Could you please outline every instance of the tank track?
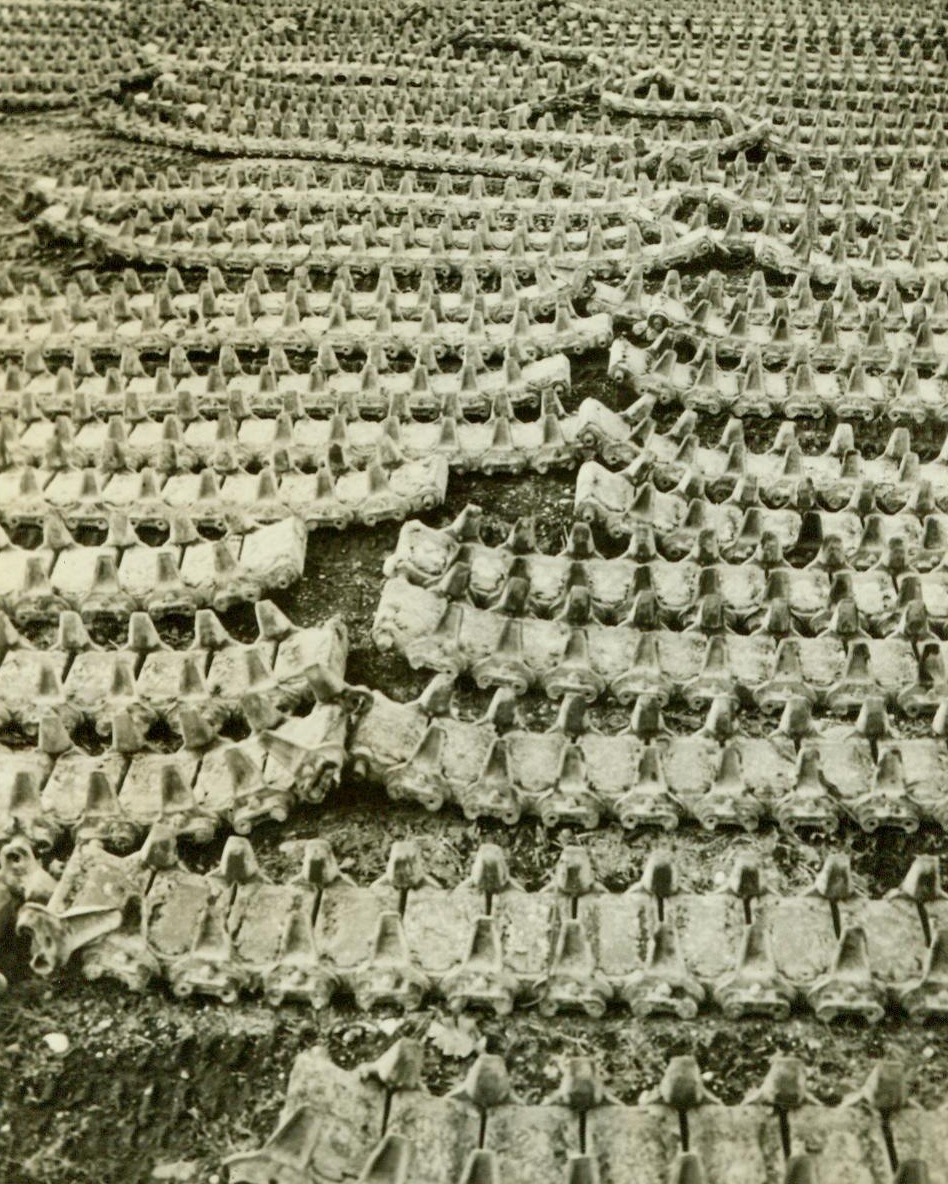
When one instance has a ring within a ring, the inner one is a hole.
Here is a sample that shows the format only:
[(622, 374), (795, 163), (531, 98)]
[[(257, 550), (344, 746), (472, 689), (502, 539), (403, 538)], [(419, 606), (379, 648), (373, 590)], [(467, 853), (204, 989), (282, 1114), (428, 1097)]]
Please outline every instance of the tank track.
[(434, 995), (454, 1011), (481, 1007), (505, 1016), (517, 1006), (535, 1006), (544, 1017), (575, 1010), (600, 1019), (610, 1005), (627, 1008), (636, 1019), (669, 1015), (687, 1021), (712, 1008), (732, 1019), (755, 1016), (781, 1021), (803, 1008), (824, 1022), (850, 1016), (877, 1024), (891, 1007), (919, 1022), (948, 1015), (948, 930), (936, 858), (917, 857), (900, 889), (879, 901), (858, 894), (845, 856), (828, 858), (810, 890), (796, 897), (769, 893), (767, 869), (748, 858), (738, 859), (726, 884), (714, 895), (684, 890), (668, 855), (652, 853), (640, 883), (623, 894), (604, 893), (583, 847), (565, 847), (547, 889), (529, 894), (510, 878), (502, 848), (481, 846), (468, 879), (449, 891), (425, 874), (417, 847), (404, 840), (393, 845), (385, 875), (365, 888), (341, 872), (326, 841), (313, 839), (305, 848), (302, 873), (287, 884), (272, 884), (260, 871), (247, 839), (228, 839), (219, 868), (201, 877), (179, 864), (170, 831), (158, 824), (139, 853), (118, 857), (88, 845), (74, 854), (48, 904), (24, 904), (17, 925), (31, 936), (33, 970), (49, 975), (78, 950), (86, 976), (112, 975), (137, 990), (159, 976), (179, 995), (206, 994), (232, 1002), (240, 990), (262, 993), (270, 1004), (302, 1000), (322, 1009), (342, 990), (366, 1010), (383, 1003), (414, 1010)]

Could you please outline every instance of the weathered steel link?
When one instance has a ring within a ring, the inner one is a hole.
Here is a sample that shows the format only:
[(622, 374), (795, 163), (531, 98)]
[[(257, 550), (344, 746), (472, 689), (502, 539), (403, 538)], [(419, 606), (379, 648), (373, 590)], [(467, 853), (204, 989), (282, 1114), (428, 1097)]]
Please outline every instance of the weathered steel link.
[[(514, 297), (497, 306), (495, 319), (486, 319), (484, 310), (472, 304), (459, 319), (446, 320), (437, 313), (438, 301), (429, 302), (422, 310), (392, 309), (390, 299), (382, 303), (374, 317), (370, 306), (346, 308), (353, 300), (320, 301), (315, 309), (305, 291), (283, 293), (264, 303), (261, 298), (221, 301), (207, 287), (188, 309), (176, 309), (170, 298), (158, 296), (148, 308), (135, 307), (122, 300), (95, 313), (80, 296), (67, 307), (48, 311), (29, 301), (21, 301), (26, 317), (13, 310), (0, 325), (0, 357), (22, 359), (29, 350), (53, 353), (83, 348), (117, 357), (128, 347), (146, 351), (166, 351), (174, 345), (206, 352), (223, 348), (263, 350), (272, 346), (314, 353), (328, 348), (343, 354), (366, 355), (374, 346), (388, 357), (411, 356), (429, 346), (439, 358), (458, 356), (475, 345), (485, 358), (499, 358), (515, 347), (527, 361), (559, 353), (581, 353), (612, 344), (612, 322), (607, 312), (581, 316), (572, 308), (567, 289), (554, 300), (555, 314), (551, 320), (532, 321), (527, 298)], [(412, 310), (421, 316), (405, 318)]]
[[(237, 742), (220, 737), (213, 713), (208, 721), (193, 707), (178, 706), (177, 722), (183, 739), (179, 749), (159, 751), (147, 742), (141, 720), (130, 707), (111, 718), (111, 747), (96, 755), (72, 743), (60, 718), (52, 711), (39, 721), (39, 744), (34, 749), (4, 748), (0, 790), (0, 832), (22, 836), (50, 848), (65, 836), (104, 842), (124, 850), (133, 846), (157, 819), (177, 834), (208, 843), (222, 826), (247, 834), (262, 819), (285, 820), (296, 801), (320, 801), (340, 776), (346, 753), (346, 710), (337, 703), (317, 703), (305, 714), (278, 718), (268, 731)], [(305, 759), (291, 765), (291, 754), (298, 752), (305, 744)]]
[(810, 1092), (805, 1064), (796, 1057), (775, 1055), (760, 1086), (737, 1105), (724, 1106), (704, 1084), (699, 1064), (690, 1055), (671, 1058), (658, 1085), (642, 1093), (636, 1105), (623, 1104), (610, 1093), (592, 1057), (577, 1055), (567, 1059), (558, 1088), (539, 1105), (523, 1102), (501, 1056), (480, 1054), (461, 1082), (442, 1097), (429, 1093), (422, 1075), (422, 1045), (402, 1037), (375, 1062), (346, 1072), (335, 1065), (324, 1048), (314, 1047), (296, 1057), (278, 1127), (260, 1150), (239, 1152), (226, 1161), (233, 1184), (256, 1184), (276, 1180), (290, 1184), (305, 1180), (314, 1167), (359, 1178), (360, 1184), (391, 1184), (409, 1178), (433, 1184), (531, 1178), (534, 1171), (575, 1184), (597, 1179), (606, 1184), (648, 1184), (657, 1179), (683, 1184), (724, 1178), (738, 1167), (749, 1178), (801, 1184), (818, 1179), (910, 1184), (942, 1180), (943, 1146), (948, 1134), (944, 1112), (919, 1109), (910, 1102), (902, 1065), (893, 1059), (876, 1061), (862, 1089), (834, 1107), (822, 1105)]
[(429, 417), (458, 407), (466, 415), (481, 417), (489, 413), (495, 398), (503, 393), (515, 407), (537, 406), (545, 395), (563, 399), (570, 391), (570, 363), (563, 354), (521, 364), (517, 349), (507, 349), (502, 365), (490, 368), (475, 348), (465, 352), (459, 372), (441, 372), (432, 349), (420, 349), (411, 371), (391, 371), (386, 355), (373, 348), (360, 371), (343, 371), (335, 351), (325, 347), (306, 372), (295, 370), (283, 348), (269, 349), (266, 362), (247, 370), (232, 347), (222, 347), (206, 373), (196, 373), (185, 350), (170, 349), (167, 364), (148, 377), (136, 350), (124, 348), (119, 365), (99, 375), (87, 350), (76, 349), (71, 366), (51, 371), (43, 357), (31, 350), (22, 367), (10, 364), (0, 379), (0, 409), (22, 424), (21, 438), (36, 420), (41, 438), (47, 431), (42, 420), (65, 416), (74, 422), (74, 441), (84, 446), (86, 431), (95, 438), (101, 429), (94, 419), (121, 415), (130, 432), (134, 423), (165, 416), (177, 416), (185, 433), (190, 421), (229, 414), (238, 433), (245, 419), (289, 414), (292, 419), (343, 414), (349, 422), (362, 414), (375, 417), (408, 412)]
[(237, 423), (227, 411), (214, 417), (168, 414), (160, 421), (143, 415), (130, 421), (113, 414), (107, 422), (93, 420), (77, 427), (63, 415), (52, 421), (35, 415), (19, 430), (9, 421), (0, 427), (0, 454), (23, 484), (22, 466), (44, 466), (48, 469), (84, 468), (98, 463), (104, 474), (154, 468), (165, 476), (208, 468), (235, 483), (245, 482), (265, 465), (278, 474), (294, 468), (303, 473), (359, 470), (380, 459), (391, 466), (433, 457), (445, 459), (452, 468), (490, 473), (572, 467), (591, 454), (590, 442), (599, 450), (618, 447), (629, 431), (623, 422), (596, 399), (584, 399), (576, 413), (568, 415), (551, 391), (542, 395), (539, 417), (524, 423), (505, 394), (499, 391), (490, 401), (490, 415), (484, 422), (470, 422), (457, 405), (435, 418), (415, 421), (409, 407), (392, 399), (392, 413), (379, 422), (341, 412), (319, 419), (282, 412), (273, 417), (245, 416)]
[[(127, 516), (120, 512), (106, 512), (101, 502), (78, 491), (75, 502), (62, 506), (74, 525), (108, 526), (106, 541), (100, 546), (78, 546), (56, 512), (44, 516), (44, 538), (39, 548), (17, 547), (3, 534), (0, 609), (22, 624), (52, 619), (65, 610), (75, 610), (85, 619), (127, 620), (131, 614), (143, 610), (155, 616), (191, 612), (208, 606), (224, 612), (237, 604), (258, 602), (266, 592), (289, 587), (301, 577), (304, 567), (307, 533), (300, 519), (290, 518), (241, 533), (231, 533), (214, 542), (201, 538), (182, 509), (176, 512), (172, 535), (164, 546), (148, 546), (139, 540)], [(12, 503), (10, 517), (20, 525), (30, 522), (30, 505)]]
[[(777, 369), (765, 369), (761, 349), (742, 342), (736, 367), (719, 368), (715, 342), (701, 343), (692, 363), (681, 363), (670, 346), (659, 355), (618, 338), (611, 347), (610, 374), (620, 382), (630, 378), (635, 391), (655, 397), (662, 404), (680, 405), (693, 412), (762, 416), (780, 415), (795, 419), (833, 414), (844, 419), (867, 420), (886, 417), (896, 422), (917, 423), (945, 420), (944, 408), (946, 388), (942, 359), (937, 374), (921, 378), (917, 367), (908, 362), (900, 373), (885, 366), (885, 356), (855, 349), (832, 371), (820, 371), (812, 364), (810, 351), (796, 351), (793, 358)], [(883, 374), (868, 373), (862, 362), (863, 353), (883, 370)], [(930, 368), (935, 361), (933, 354), (928, 363)]]
[[(234, 641), (211, 611), (197, 610), (193, 646), (179, 651), (163, 645), (149, 615), (138, 612), (130, 616), (127, 647), (109, 651), (94, 645), (77, 613), (61, 613), (56, 644), (50, 650), (31, 647), (5, 620), (0, 709), (3, 725), (35, 739), (35, 748), (4, 748), (0, 785), (0, 831), (49, 846), (66, 834), (128, 847), (158, 819), (177, 832), (207, 841), (223, 823), (245, 834), (260, 818), (285, 818), (294, 801), (320, 799), (339, 778), (345, 760), (347, 719), (355, 700), (343, 680), (349, 639), (342, 621), (335, 617), (321, 625), (298, 629), (270, 602), (257, 602), (258, 637), (247, 645)], [(74, 741), (71, 734), (86, 722), (110, 745), (101, 753), (90, 752)], [(162, 753), (148, 738), (155, 724), (168, 728), (180, 739), (180, 748)], [(254, 729), (246, 740), (236, 742), (220, 736), (221, 728), (235, 719)]]
[[(152, 81), (159, 72), (147, 33), (153, 24), (148, 18), (132, 32), (123, 6), (110, 0), (73, 0), (49, 4), (39, 22), (33, 4), (7, 0), (0, 11), (0, 108), (6, 112), (48, 111), (75, 106), (96, 98), (117, 97), (124, 85)], [(103, 54), (103, 45), (111, 47), (109, 54)]]
[(769, 891), (765, 869), (746, 856), (738, 860), (724, 888), (712, 895), (693, 894), (681, 886), (669, 855), (653, 851), (640, 882), (622, 895), (603, 892), (582, 847), (565, 847), (547, 890), (529, 894), (511, 880), (501, 848), (481, 846), (468, 880), (447, 890), (426, 875), (416, 846), (404, 840), (393, 845), (385, 875), (363, 888), (341, 873), (327, 843), (315, 839), (306, 844), (302, 875), (288, 884), (273, 884), (261, 873), (247, 839), (228, 839), (219, 869), (202, 876), (189, 872), (177, 859), (172, 831), (158, 824), (139, 853), (119, 858), (94, 845), (78, 847), (47, 904), (29, 903), (19, 913), (18, 926), (32, 937), (34, 970), (49, 975), (78, 951), (87, 975), (111, 974), (137, 990), (159, 975), (180, 995), (207, 994), (231, 1002), (240, 990), (262, 992), (270, 1003), (301, 999), (322, 1008), (343, 988), (365, 1009), (384, 1002), (415, 1010), (429, 994), (439, 996), (453, 1009), (488, 1008), (503, 1016), (522, 1003), (536, 1004), (544, 1015), (577, 1010), (598, 1018), (613, 1003), (641, 1018), (665, 1014), (687, 1020), (712, 1007), (733, 1018), (752, 1015), (781, 1020), (802, 1005), (823, 1021), (855, 1016), (874, 1024), (893, 1006), (917, 1021), (948, 1015), (948, 931), (941, 928), (944, 898), (934, 857), (917, 857), (900, 889), (879, 901), (858, 894), (845, 856), (830, 856), (807, 894), (787, 897)]
[(743, 475), (722, 502), (705, 497), (702, 477), (689, 471), (672, 490), (666, 490), (650, 476), (647, 457), (616, 474), (595, 461), (585, 462), (577, 476), (574, 505), (577, 518), (603, 527), (612, 537), (627, 537), (640, 528), (652, 528), (656, 544), (671, 558), (688, 554), (700, 532), (709, 528), (717, 533), (719, 550), (726, 558), (747, 559), (754, 555), (765, 534), (772, 537), (783, 551), (810, 551), (810, 558), (826, 539), (834, 538), (844, 565), (863, 568), (877, 565), (893, 539), (899, 539), (910, 560), (928, 567), (940, 562), (941, 549), (948, 530), (948, 520), (935, 503), (930, 483), (918, 481), (890, 513), (882, 512), (871, 481), (857, 482), (848, 501), (833, 511), (820, 506), (812, 483), (804, 479), (788, 481), (787, 498), (767, 506), (755, 476)]
[(608, 560), (599, 552), (586, 523), (575, 523), (562, 550), (554, 556), (537, 550), (533, 518), (519, 518), (502, 545), (489, 547), (480, 540), (481, 508), (472, 504), (447, 528), (435, 530), (414, 519), (403, 526), (395, 552), (386, 560), (385, 574), (441, 593), (446, 599), (515, 616), (561, 619), (579, 627), (591, 621), (643, 629), (662, 627), (709, 634), (738, 632), (784, 638), (800, 634), (823, 635), (850, 642), (867, 637), (903, 637), (912, 641), (919, 660), (934, 661), (934, 652), (924, 647), (946, 631), (941, 564), (938, 550), (907, 555), (900, 539), (892, 539), (878, 563), (866, 571), (848, 567), (838, 538), (830, 535), (805, 565), (790, 563), (773, 534), (762, 534), (758, 548), (742, 562), (722, 560), (717, 533), (710, 527), (696, 532), (692, 549), (661, 556), (649, 522), (639, 522), (625, 555)]
[(846, 820), (872, 832), (881, 827), (913, 833), (923, 821), (948, 826), (948, 750), (944, 738), (946, 711), (939, 709), (931, 736), (897, 736), (880, 697), (867, 694), (852, 725), (817, 726), (805, 694), (789, 695), (768, 736), (743, 735), (733, 698), (725, 692), (707, 697), (705, 724), (691, 733), (673, 733), (662, 719), (663, 695), (651, 686), (639, 690), (625, 731), (605, 735), (587, 723), (585, 696), (572, 690), (564, 695), (556, 722), (546, 732), (526, 730), (518, 721), (516, 701), (508, 688), (499, 690), (483, 720), (463, 720), (452, 711), (451, 680), (438, 675), (419, 699), (403, 705), (375, 690), (358, 716), (350, 736), (350, 759), (355, 773), (383, 785), (391, 798), (415, 801), (432, 811), (453, 802), (470, 818), (495, 817), (512, 824), (523, 815), (537, 815), (550, 826), (565, 821), (591, 828), (612, 817), (631, 829), (644, 827), (668, 830), (695, 820), (707, 830), (735, 827), (751, 831), (769, 820), (790, 831), (830, 833)]
[(948, 470), (940, 456), (928, 461), (920, 459), (907, 426), (893, 428), (883, 452), (877, 456), (863, 455), (856, 446), (856, 432), (852, 424), (842, 423), (835, 428), (826, 449), (818, 454), (803, 453), (796, 426), (787, 419), (776, 425), (770, 449), (758, 451), (746, 448), (743, 419), (730, 417), (715, 447), (703, 446), (696, 434), (697, 412), (685, 411), (667, 431), (659, 431), (654, 417), (655, 401), (651, 396), (642, 396), (621, 413), (630, 428), (630, 442), (620, 441), (617, 427), (612, 429), (613, 440), (604, 439), (598, 450), (609, 463), (626, 463), (625, 476), (633, 485), (651, 481), (664, 493), (689, 483), (703, 488), (707, 497), (719, 502), (733, 495), (739, 486), (753, 483), (763, 504), (771, 509), (792, 506), (838, 511), (849, 508), (858, 515), (891, 514), (908, 508), (922, 514), (948, 505)]
[[(147, 468), (138, 469), (66, 466), (61, 468), (21, 466), (0, 470), (0, 518), (6, 526), (41, 525), (50, 517), (61, 517), (68, 528), (91, 527), (107, 532), (116, 518), (135, 528), (178, 529), (189, 540), (197, 526), (233, 531), (236, 543), (256, 526), (291, 538), (303, 528), (344, 528), (356, 521), (370, 526), (386, 520), (398, 520), (444, 502), (450, 466), (444, 455), (402, 461), (383, 446), (360, 468), (334, 474), (326, 465), (308, 473), (293, 463), (285, 449), (275, 451), (274, 462), (255, 474), (236, 466), (220, 475), (213, 467), (194, 472), (173, 465), (170, 472)], [(299, 549), (305, 549), (305, 530), (301, 531)], [(519, 455), (511, 446), (504, 453)]]
[(814, 638), (759, 631), (745, 635), (730, 633), (721, 620), (721, 597), (704, 622), (700, 615), (690, 628), (678, 631), (661, 628), (651, 613), (611, 626), (589, 620), (589, 612), (563, 613), (555, 620), (520, 614), (514, 598), (502, 613), (450, 598), (439, 590), (420, 588), (398, 575), (385, 582), (373, 625), (373, 639), (382, 650), (398, 649), (414, 668), (426, 668), (453, 675), (469, 673), (481, 688), (506, 687), (518, 694), (539, 686), (553, 699), (574, 692), (591, 702), (607, 692), (625, 704), (644, 694), (655, 694), (662, 703), (672, 698), (697, 707), (720, 695), (767, 712), (781, 711), (791, 697), (800, 696), (833, 714), (857, 714), (868, 695), (875, 697), (915, 715), (935, 674), (945, 663), (938, 644), (918, 655), (909, 635), (870, 638), (831, 626)]

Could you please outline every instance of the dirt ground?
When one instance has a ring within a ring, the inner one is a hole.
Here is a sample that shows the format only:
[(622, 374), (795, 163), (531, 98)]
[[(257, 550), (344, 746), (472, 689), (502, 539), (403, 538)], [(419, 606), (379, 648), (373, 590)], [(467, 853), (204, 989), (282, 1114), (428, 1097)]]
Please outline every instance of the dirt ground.
[[(157, 1179), (218, 1183), (225, 1155), (259, 1145), (273, 1128), (294, 1054), (322, 1042), (343, 1066), (376, 1057), (396, 1034), (424, 1036), (438, 1009), (403, 1017), (383, 1012), (367, 1016), (346, 1005), (317, 1015), (303, 1008), (177, 1000), (159, 988), (137, 997), (117, 985), (87, 983), (73, 972), (46, 983), (23, 975), (21, 948), (10, 948), (0, 960), (12, 983), (0, 1002), (0, 1179), (8, 1184), (130, 1184)], [(890, 1052), (905, 1058), (919, 1102), (931, 1105), (948, 1094), (948, 1034), (886, 1019), (877, 1027), (824, 1027), (802, 1016), (781, 1024), (715, 1020), (640, 1023), (616, 1012), (602, 1021), (563, 1018), (551, 1023), (525, 1010), (510, 1018), (477, 1017), (477, 1027), (489, 1049), (504, 1053), (522, 1096), (537, 1101), (558, 1083), (558, 1057), (584, 1051), (600, 1057), (613, 1091), (628, 1102), (656, 1082), (670, 1054), (696, 1054), (710, 1086), (725, 1102), (737, 1102), (761, 1077), (774, 1052), (796, 1052), (810, 1065), (812, 1090), (830, 1104), (863, 1081), (871, 1059)], [(330, 839), (344, 870), (365, 882), (380, 874), (392, 839), (418, 837), (431, 873), (448, 886), (463, 878), (478, 843), (489, 840), (508, 847), (513, 874), (531, 889), (543, 885), (564, 843), (580, 841), (589, 848), (603, 883), (618, 891), (633, 883), (657, 838), (630, 836), (613, 824), (588, 835), (526, 821), (513, 831), (489, 822), (470, 823), (450, 810), (433, 817), (416, 808), (391, 805), (376, 791), (350, 783), (317, 808), (299, 809), (284, 826), (267, 825), (253, 837), (265, 871), (286, 875), (298, 861), (302, 840), (318, 835)], [(350, 677), (405, 699), (417, 694), (426, 681), (395, 655), (378, 655), (368, 638), (385, 556), (394, 548), (399, 527), (324, 536), (310, 549), (306, 578), (279, 601), (300, 625), (341, 612), (352, 635)], [(87, 262), (78, 250), (39, 249), (19, 215), (23, 184), (33, 175), (96, 159), (161, 165), (162, 156), (106, 141), (68, 114), (0, 120), (0, 257), (23, 279), (44, 266), (64, 275)], [(848, 850), (867, 889), (878, 894), (897, 884), (916, 852), (943, 852), (943, 836), (923, 830), (913, 837), (870, 838), (849, 829), (823, 841), (805, 842), (770, 831), (752, 837), (706, 836), (687, 829), (660, 842), (674, 851), (685, 883), (709, 889), (742, 844), (774, 864), (783, 889), (806, 885), (828, 850)], [(571, 519), (572, 474), (505, 480), (452, 476), (447, 505), (430, 515), (431, 524), (445, 524), (470, 501), (490, 507), (486, 534), (499, 539), (518, 514), (534, 513), (541, 547), (561, 547)], [(574, 400), (591, 393), (619, 407), (624, 398), (605, 381), (604, 357), (592, 357), (574, 365)], [(435, 1091), (445, 1089), (462, 1075), (466, 1062), (444, 1056), (428, 1043), (427, 1081)], [(806, 450), (826, 447), (833, 424), (816, 423), (798, 433)], [(220, 843), (186, 853), (195, 866), (211, 867), (220, 853)], [(884, 446), (888, 428), (867, 428), (858, 442), (867, 452)], [(771, 440), (776, 424), (747, 425), (748, 442), (758, 446)], [(915, 446), (925, 457), (938, 451), (943, 439), (915, 435)], [(42, 1038), (55, 1032), (68, 1037), (68, 1052), (52, 1053)], [(550, 704), (531, 700), (529, 717), (537, 724), (550, 719)], [(252, 613), (228, 621), (237, 632), (251, 628)], [(714, 440), (724, 424), (702, 424), (702, 433)]]

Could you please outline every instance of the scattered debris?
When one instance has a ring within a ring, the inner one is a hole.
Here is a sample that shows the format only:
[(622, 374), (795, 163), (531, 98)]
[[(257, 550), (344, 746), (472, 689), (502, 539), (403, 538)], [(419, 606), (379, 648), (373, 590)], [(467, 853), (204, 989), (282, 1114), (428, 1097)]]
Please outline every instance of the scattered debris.
[(460, 1015), (449, 1020), (433, 1019), (429, 1025), (424, 1040), (434, 1045), (443, 1056), (454, 1059), (465, 1059), (477, 1052), (484, 1052), (484, 1040), (479, 1031), (475, 1020), (467, 1016)]
[(44, 1043), (52, 1053), (59, 1056), (63, 1056), (70, 1050), (70, 1040), (64, 1033), (48, 1033), (42, 1037)]

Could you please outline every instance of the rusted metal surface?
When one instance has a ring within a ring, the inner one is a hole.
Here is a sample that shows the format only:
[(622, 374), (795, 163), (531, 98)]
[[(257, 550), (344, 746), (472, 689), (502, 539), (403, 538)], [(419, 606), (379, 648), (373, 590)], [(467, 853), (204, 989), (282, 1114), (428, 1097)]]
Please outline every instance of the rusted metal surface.
[(591, 1059), (578, 1055), (567, 1060), (560, 1085), (540, 1106), (520, 1100), (501, 1056), (481, 1055), (461, 1082), (444, 1097), (429, 1094), (418, 1070), (419, 1048), (404, 1038), (375, 1063), (347, 1073), (337, 1068), (323, 1049), (316, 1048), (298, 1057), (291, 1076), (282, 1121), (262, 1149), (233, 1156), (228, 1163), (233, 1184), (278, 1180), (290, 1184), (310, 1179), (309, 1173), (358, 1175), (360, 1182), (432, 1181), (530, 1180), (541, 1165), (545, 1175), (573, 1182), (598, 1180), (637, 1184), (664, 1178), (677, 1184), (716, 1179), (722, 1171), (735, 1180), (775, 1179), (791, 1184), (820, 1178), (861, 1182), (943, 1180), (944, 1113), (911, 1108), (898, 1062), (878, 1061), (861, 1091), (835, 1107), (820, 1106), (808, 1091), (805, 1063), (793, 1057), (776, 1056), (759, 1086), (740, 1105), (724, 1106), (702, 1083), (700, 1069), (692, 1056), (673, 1057), (656, 1088), (644, 1091), (635, 1107), (621, 1104), (607, 1093)]
[(366, 1011), (381, 1002), (416, 1011), (427, 998), (440, 997), (453, 1011), (484, 1007), (504, 1016), (518, 1006), (536, 1006), (544, 1017), (575, 1010), (600, 1018), (610, 1005), (627, 1008), (637, 1019), (668, 1015), (685, 1020), (718, 1008), (730, 1019), (752, 1016), (781, 1021), (803, 1008), (823, 1021), (855, 1016), (873, 1025), (894, 1007), (913, 1020), (941, 1019), (948, 1013), (948, 942), (940, 924), (945, 908), (936, 859), (919, 857), (898, 890), (885, 899), (868, 899), (855, 887), (846, 857), (828, 858), (809, 891), (796, 897), (772, 892), (768, 868), (744, 856), (717, 894), (692, 893), (680, 883), (673, 860), (661, 852), (652, 853), (640, 882), (622, 895), (604, 892), (582, 847), (565, 847), (548, 888), (528, 894), (510, 877), (501, 848), (482, 845), (465, 882), (446, 890), (426, 875), (414, 844), (394, 843), (385, 875), (363, 887), (341, 872), (326, 842), (313, 839), (305, 850), (301, 876), (276, 885), (261, 873), (247, 839), (228, 839), (219, 868), (203, 876), (188, 872), (176, 857), (173, 833), (159, 824), (140, 853), (118, 858), (92, 846), (77, 851), (47, 905), (24, 905), (17, 924), (32, 936), (34, 970), (49, 975), (79, 951), (86, 975), (109, 974), (141, 990), (152, 977), (165, 977), (178, 995), (206, 994), (232, 1002), (240, 990), (262, 993), (268, 1002), (305, 1001), (323, 1009), (343, 989)]

